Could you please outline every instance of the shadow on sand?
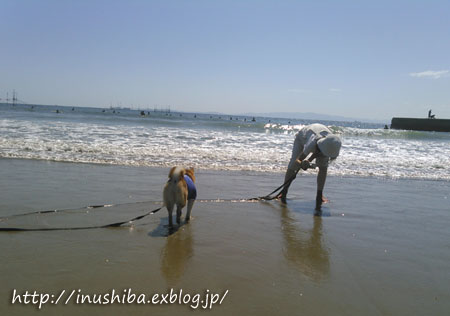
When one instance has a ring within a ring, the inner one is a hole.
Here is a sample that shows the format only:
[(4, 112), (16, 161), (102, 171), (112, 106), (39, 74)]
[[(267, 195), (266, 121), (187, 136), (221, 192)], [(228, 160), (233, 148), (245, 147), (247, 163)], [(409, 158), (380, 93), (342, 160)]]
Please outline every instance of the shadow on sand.
[[(304, 275), (316, 282), (320, 281), (329, 275), (330, 265), (329, 258), (330, 256), (328, 247), (324, 246), (322, 227), (322, 217), (329, 217), (330, 213), (327, 207), (318, 212), (314, 210), (314, 201), (294, 201), (290, 200), (287, 205), (268, 202), (264, 204), (270, 205), (273, 209), (279, 213), (283, 239), (283, 253), (287, 261)], [(302, 228), (302, 223), (294, 213), (308, 214), (313, 215), (313, 226), (309, 229)]]

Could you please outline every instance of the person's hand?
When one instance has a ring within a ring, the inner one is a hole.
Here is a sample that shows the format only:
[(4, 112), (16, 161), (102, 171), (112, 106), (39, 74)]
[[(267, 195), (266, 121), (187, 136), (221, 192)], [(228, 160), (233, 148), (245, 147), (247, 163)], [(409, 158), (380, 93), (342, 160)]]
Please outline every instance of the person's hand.
[(306, 159), (302, 161), (301, 164), (301, 168), (306, 171), (310, 166), (310, 162)]
[(295, 163), (293, 167), (293, 171), (294, 169), (296, 173), (297, 172), (299, 171), (301, 167), (301, 162), (303, 162), (299, 159), (296, 159)]

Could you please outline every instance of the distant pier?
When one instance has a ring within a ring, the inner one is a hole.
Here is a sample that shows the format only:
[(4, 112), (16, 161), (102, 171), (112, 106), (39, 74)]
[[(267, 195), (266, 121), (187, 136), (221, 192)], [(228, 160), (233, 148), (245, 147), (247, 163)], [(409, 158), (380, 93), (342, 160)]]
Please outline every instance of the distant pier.
[(421, 131), (429, 131), (446, 132), (450, 132), (450, 119), (445, 119), (423, 118), (407, 118), (393, 117), (391, 123), (391, 128), (394, 129), (412, 130)]

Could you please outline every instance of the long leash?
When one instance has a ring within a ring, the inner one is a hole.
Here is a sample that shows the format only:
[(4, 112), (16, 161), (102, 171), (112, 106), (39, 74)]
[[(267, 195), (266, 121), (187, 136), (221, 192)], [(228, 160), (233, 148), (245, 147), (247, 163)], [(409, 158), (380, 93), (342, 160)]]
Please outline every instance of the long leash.
[[(4, 232), (47, 231), (79, 230), (84, 230), (119, 227), (128, 223), (128, 224), (156, 213), (164, 207), (164, 204), (163, 206), (141, 215), (135, 217), (131, 219), (119, 222), (103, 225), (92, 226), (70, 227), (37, 228), (4, 227), (0, 227), (0, 232)], [(125, 203), (121, 204), (114, 204), (92, 205), (74, 209), (67, 209), (40, 211), (31, 212), (0, 217), (0, 221), (2, 221), (9, 218), (25, 216), (36, 214), (41, 214), (58, 213), (77, 210), (88, 209), (93, 209), (109, 207), (120, 205), (133, 204), (131, 203)], [(235, 199), (226, 199), (204, 200), (199, 200), (199, 202), (225, 202), (227, 201), (231, 202), (238, 201), (251, 201), (272, 200), (278, 197), (277, 195), (271, 196), (285, 187), (288, 184), (294, 180), (300, 169), (298, 169), (293, 176), (286, 181), (280, 186), (270, 193), (264, 196), (246, 199), (237, 200)], [(317, 168), (316, 164), (311, 164), (309, 168)], [(136, 203), (148, 203), (146, 202), (133, 202)]]
[[(165, 205), (141, 215), (135, 217), (131, 219), (114, 223), (103, 225), (92, 226), (70, 227), (61, 227), (39, 228), (32, 228), (10, 227), (0, 227), (0, 232), (14, 232), (37, 231), (52, 231), (75, 230), (86, 230), (93, 229), (108, 228), (119, 227), (125, 224), (129, 224), (133, 222), (141, 219), (148, 216), (156, 213), (161, 210)], [(74, 209), (66, 209), (42, 211), (38, 211), (26, 213), (17, 214), (4, 217), (0, 217), (0, 221), (2, 221), (9, 218), (26, 216), (36, 214), (51, 214), (65, 212), (70, 211), (87, 209), (109, 207), (113, 206), (122, 205), (133, 204), (131, 203), (125, 203), (121, 204), (111, 204), (88, 206), (80, 208)], [(226, 202), (245, 201), (247, 200), (225, 199), (212, 199), (210, 200), (199, 200), (199, 202)], [(137, 203), (147, 203), (145, 202), (134, 202)]]
[(35, 214), (37, 215), (53, 213), (58, 213), (71, 211), (87, 209), (91, 209), (107, 207), (115, 206), (117, 204), (106, 204), (102, 205), (91, 205), (79, 208), (73, 209), (57, 209), (41, 211), (35, 211), (26, 213), (16, 214), (0, 217), (0, 222), (12, 218), (18, 217), (27, 216)]
[(156, 209), (128, 220), (114, 223), (105, 225), (90, 226), (74, 227), (66, 227), (44, 228), (14, 228), (16, 227), (8, 228), (0, 228), (0, 232), (4, 232), (21, 231), (19, 232), (28, 231), (51, 231), (74, 230), (84, 230), (104, 228), (120, 227), (124, 224), (133, 222), (141, 219), (152, 214), (154, 214), (164, 207), (162, 206)]
[(0, 222), (13, 218), (27, 216), (35, 214), (37, 215), (53, 213), (60, 213), (74, 211), (89, 209), (107, 208), (109, 207), (125, 205), (131, 204), (148, 203), (152, 201), (141, 201), (139, 202), (134, 202), (115, 204), (90, 205), (82, 207), (75, 208), (61, 209), (43, 210), (39, 211), (35, 211), (26, 213), (14, 214), (1, 217), (0, 218)]

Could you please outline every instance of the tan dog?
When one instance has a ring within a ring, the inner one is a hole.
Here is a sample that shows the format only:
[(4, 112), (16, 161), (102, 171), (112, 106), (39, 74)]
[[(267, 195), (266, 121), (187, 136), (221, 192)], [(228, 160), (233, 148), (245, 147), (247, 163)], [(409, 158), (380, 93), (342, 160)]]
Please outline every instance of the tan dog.
[(169, 226), (173, 227), (172, 214), (174, 206), (177, 205), (177, 224), (180, 225), (182, 209), (187, 205), (186, 222), (190, 220), (191, 211), (194, 204), (197, 193), (196, 194), (194, 170), (193, 168), (187, 169), (180, 167), (172, 167), (168, 175), (169, 179), (165, 186), (164, 185), (163, 196), (164, 204), (168, 210), (169, 220)]

